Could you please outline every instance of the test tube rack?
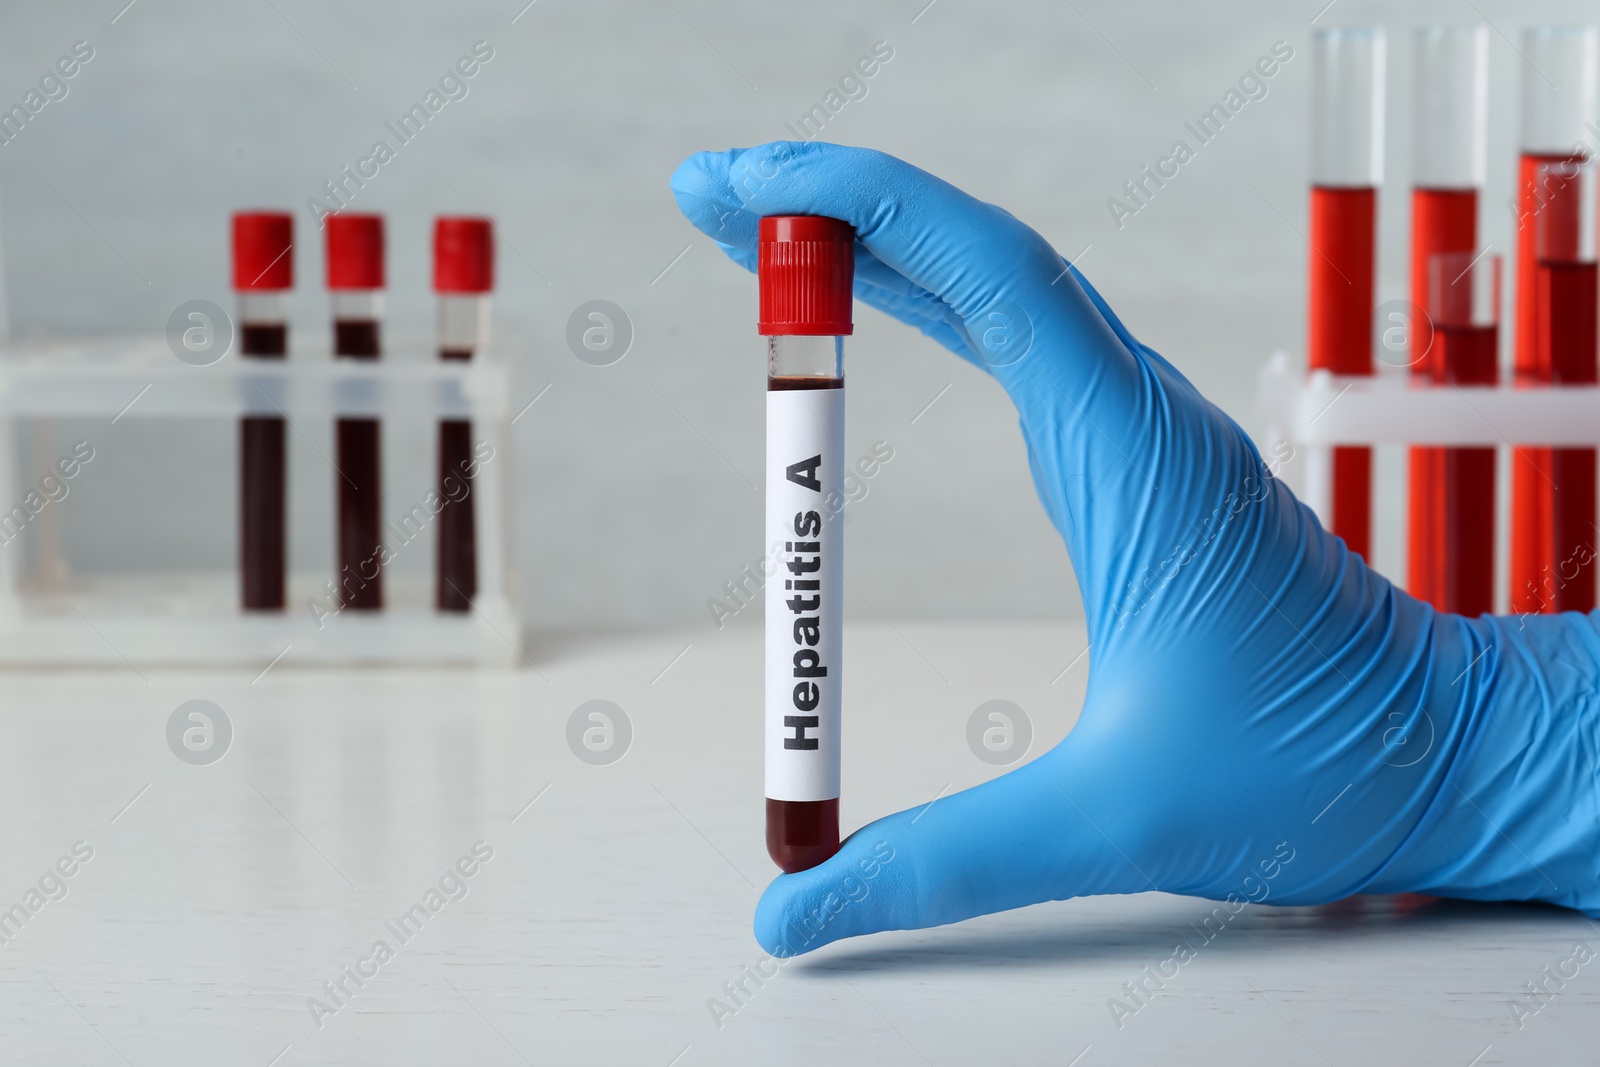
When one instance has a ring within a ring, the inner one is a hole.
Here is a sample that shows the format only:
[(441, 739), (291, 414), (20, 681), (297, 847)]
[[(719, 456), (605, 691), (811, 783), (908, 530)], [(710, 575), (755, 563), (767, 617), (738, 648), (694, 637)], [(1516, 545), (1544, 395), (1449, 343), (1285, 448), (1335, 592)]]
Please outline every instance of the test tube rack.
[(0, 523), (27, 494), (38, 473), (18, 470), (19, 428), (41, 420), (151, 420), (236, 420), (246, 415), (278, 415), (294, 426), (330, 422), (341, 415), (382, 419), (388, 433), (434, 434), (440, 419), (471, 419), (474, 440), (490, 443), (495, 455), (472, 480), (477, 516), (479, 591), (469, 612), (439, 612), (418, 595), (415, 605), (329, 615), (312, 610), (311, 603), (336, 604), (324, 586), (335, 575), (307, 573), (290, 558), (289, 606), (276, 612), (241, 611), (237, 574), (170, 573), (111, 578), (69, 573), (58, 580), (24, 567), (19, 537), (0, 545), (0, 665), (161, 666), (232, 664), (444, 664), (508, 666), (522, 660), (520, 625), (510, 554), (513, 449), (508, 418), (509, 368), (488, 351), (469, 361), (437, 361), (433, 345), (390, 345), (394, 358), (381, 361), (336, 360), (310, 346), (295, 345), (286, 360), (243, 360), (233, 353), (206, 367), (177, 360), (163, 337), (10, 344), (0, 350)]
[(1334, 446), (1428, 445), (1466, 447), (1600, 446), (1600, 386), (1507, 384), (1419, 386), (1405, 368), (1384, 368), (1370, 376), (1339, 376), (1322, 369), (1309, 372), (1286, 352), (1276, 352), (1261, 371), (1258, 384), (1259, 407), (1266, 424), (1266, 453), (1280, 441), (1293, 447), (1293, 460), (1284, 464), (1278, 475), (1318, 516), (1326, 529), (1331, 524)]

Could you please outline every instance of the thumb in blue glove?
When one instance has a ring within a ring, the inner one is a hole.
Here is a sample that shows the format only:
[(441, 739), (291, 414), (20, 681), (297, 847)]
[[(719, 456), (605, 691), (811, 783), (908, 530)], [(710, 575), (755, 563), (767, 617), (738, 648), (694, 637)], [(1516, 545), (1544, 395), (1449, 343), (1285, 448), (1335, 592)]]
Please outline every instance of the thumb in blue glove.
[(1137, 342), (1080, 273), (1014, 217), (884, 153), (825, 144), (785, 142), (689, 158), (671, 180), (680, 208), (737, 262), (752, 267), (759, 216), (818, 214), (850, 221), (858, 236), (855, 296), (921, 331), (992, 375), (1015, 402), (1039, 497), (1070, 551), (1082, 593), (1092, 652), (1086, 700), (1076, 727), (1058, 747), (999, 779), (863, 827), (824, 865), (774, 880), (756, 909), (755, 935), (767, 951), (786, 957), (861, 933), (936, 926), (991, 912), (1082, 895), (1159, 890), (1231, 902), (1321, 903), (1361, 892), (1413, 891), (1476, 899), (1544, 900), (1600, 913), (1600, 813), (1596, 800), (1600, 637), (1590, 616), (1468, 619), (1434, 612), (1367, 567), (1279, 482), (1248, 436), (1159, 355)]

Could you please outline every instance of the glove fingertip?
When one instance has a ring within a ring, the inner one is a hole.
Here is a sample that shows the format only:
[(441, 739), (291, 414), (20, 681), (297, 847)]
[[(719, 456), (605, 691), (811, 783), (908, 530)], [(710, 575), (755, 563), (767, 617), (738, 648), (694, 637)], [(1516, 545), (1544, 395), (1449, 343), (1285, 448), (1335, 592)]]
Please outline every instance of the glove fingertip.
[(755, 237), (754, 222), (735, 194), (729, 180), (730, 167), (743, 150), (731, 149), (723, 152), (699, 152), (686, 158), (673, 173), (669, 185), (679, 209), (690, 222), (723, 245), (753, 246)]
[(834, 905), (840, 898), (827, 886), (833, 879), (806, 878), (812, 871), (797, 874), (781, 875), (768, 887), (757, 906), (753, 927), (757, 943), (774, 958), (789, 959), (815, 950), (849, 934), (832, 920)]
[(694, 153), (684, 159), (675, 170), (669, 181), (670, 187), (676, 196), (714, 196), (723, 191), (731, 190), (728, 178), (729, 167), (737, 154), (736, 150), (721, 151), (702, 151)]
[[(798, 956), (847, 937), (922, 924), (906, 921), (910, 881), (905, 876), (906, 860), (896, 863), (896, 851), (881, 832), (867, 833), (865, 828), (844, 842), (839, 852), (823, 864), (802, 872), (781, 875), (768, 886), (755, 909), (754, 933), (762, 948), (778, 959)], [(899, 815), (872, 825), (886, 832), (899, 824)]]

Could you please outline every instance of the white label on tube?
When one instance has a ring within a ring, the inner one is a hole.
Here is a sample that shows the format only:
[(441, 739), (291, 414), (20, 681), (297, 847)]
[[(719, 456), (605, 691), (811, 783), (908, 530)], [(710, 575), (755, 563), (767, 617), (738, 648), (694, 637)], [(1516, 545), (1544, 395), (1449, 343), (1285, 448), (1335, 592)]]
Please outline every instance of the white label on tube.
[(840, 714), (843, 586), (842, 545), (844, 389), (770, 390), (767, 395), (766, 540), (774, 566), (765, 588), (765, 796), (790, 801), (822, 801), (840, 796)]

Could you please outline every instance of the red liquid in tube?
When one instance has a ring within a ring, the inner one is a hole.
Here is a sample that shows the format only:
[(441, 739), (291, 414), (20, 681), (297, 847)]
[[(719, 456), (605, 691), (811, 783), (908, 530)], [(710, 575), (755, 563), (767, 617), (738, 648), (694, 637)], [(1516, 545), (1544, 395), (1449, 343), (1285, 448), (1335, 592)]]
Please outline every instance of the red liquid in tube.
[[(1450, 460), (1451, 449), (1420, 445), (1408, 450), (1408, 553), (1407, 588), (1410, 593), (1442, 610), (1458, 610), (1445, 607), (1446, 570), (1460, 570), (1449, 562), (1448, 542), (1452, 529), (1447, 516), (1447, 468), (1463, 473), (1481, 466), (1481, 456), (1463, 463)], [(1476, 247), (1477, 190), (1415, 188), (1412, 194), (1411, 301), (1418, 310), (1428, 307), (1429, 258), (1436, 253), (1471, 251)], [(1442, 340), (1432, 331), (1427, 315), (1419, 315), (1412, 334), (1411, 372), (1415, 379), (1428, 382), (1456, 380), (1443, 370)], [(1492, 576), (1492, 538), (1490, 570)]]
[[(471, 442), (471, 424), (469, 420), (440, 420), (437, 480), (443, 504), (440, 514), (435, 597), (438, 611), (469, 612), (477, 590), (475, 506), (470, 491), (472, 477), (467, 472), (472, 463)], [(472, 353), (459, 350), (441, 350), (440, 358), (446, 361), (470, 359)], [(459, 486), (466, 486), (466, 494), (461, 494)]]
[[(1596, 607), (1595, 526), (1597, 519), (1595, 448), (1548, 448), (1550, 483), (1545, 486), (1550, 534), (1545, 574), (1541, 576), (1549, 611), (1592, 611)], [(1536, 267), (1540, 362), (1548, 369), (1552, 384), (1593, 385), (1600, 381), (1597, 371), (1597, 285), (1600, 279), (1595, 262), (1540, 261)]]
[(265, 324), (241, 322), (240, 329), (240, 349), (242, 355), (266, 358), (285, 358), (287, 354), (287, 325), (279, 323), (275, 324)]
[[(476, 350), (487, 342), (488, 299), (493, 287), (493, 229), (488, 219), (475, 217), (441, 217), (435, 220), (433, 239), (433, 285), (439, 295), (438, 318), (439, 356), (445, 362), (470, 360)], [(438, 522), (435, 599), (438, 611), (469, 612), (478, 591), (476, 507), (472, 489), (476, 469), (472, 452), (472, 424), (468, 419), (442, 419), (439, 425), (437, 484), (442, 506)]]
[[(1518, 444), (1511, 451), (1510, 606), (1514, 613), (1533, 613), (1554, 610), (1545, 587), (1546, 575), (1555, 565), (1551, 550), (1556, 536), (1551, 525), (1552, 452), (1548, 447)], [(1516, 246), (1516, 317), (1514, 335), (1514, 380), (1521, 385), (1545, 385), (1551, 382), (1550, 369), (1540, 347), (1540, 310), (1535, 225), (1546, 194), (1539, 189), (1539, 168), (1542, 164), (1571, 160), (1569, 155), (1524, 153), (1519, 160), (1518, 208), (1519, 218)]]
[[(1325, 369), (1337, 375), (1372, 375), (1372, 337), (1375, 290), (1376, 188), (1312, 187), (1311, 210), (1308, 311), (1308, 365), (1312, 370)], [(1343, 539), (1350, 550), (1364, 557), (1370, 554), (1371, 510), (1371, 448), (1338, 445), (1333, 451), (1331, 532)]]
[[(280, 416), (245, 416), (240, 423), (240, 549), (241, 603), (246, 610), (282, 610), (286, 603), (286, 498), (287, 492), (286, 421)], [(241, 330), (241, 357), (283, 360), (287, 357), (287, 327), (244, 326)]]
[[(378, 548), (381, 539), (381, 427), (378, 419), (345, 417), (336, 421), (336, 461), (339, 468), (337, 550), (343, 606), (358, 610), (377, 610), (383, 606), (382, 577)], [(375, 361), (380, 355), (380, 326), (375, 320), (345, 320), (336, 322), (335, 357)]]
[[(1434, 570), (1433, 603), (1438, 609), (1474, 617), (1493, 612), (1495, 508), (1495, 449), (1491, 447), (1455, 447), (1438, 449), (1438, 514), (1442, 526), (1433, 545)], [(1434, 331), (1434, 381), (1439, 384), (1486, 385), (1498, 381), (1498, 326), (1460, 326), (1441, 324)]]

